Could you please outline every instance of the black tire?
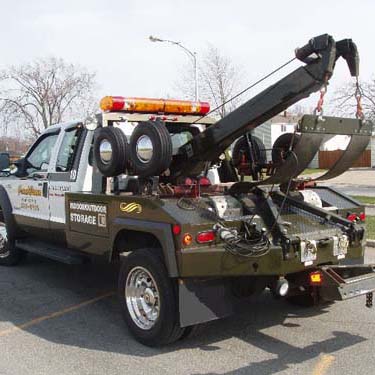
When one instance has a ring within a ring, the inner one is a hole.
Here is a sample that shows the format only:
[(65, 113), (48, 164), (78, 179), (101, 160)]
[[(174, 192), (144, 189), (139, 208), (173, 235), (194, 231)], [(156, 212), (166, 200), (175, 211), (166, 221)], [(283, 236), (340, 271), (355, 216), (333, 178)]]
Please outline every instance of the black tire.
[(15, 247), (15, 240), (11, 237), (8, 236), (8, 231), (4, 222), (0, 222), (0, 265), (7, 266), (14, 266), (18, 264), (23, 260), (25, 256), (25, 252)]
[[(144, 177), (157, 176), (169, 168), (172, 160), (172, 142), (168, 130), (163, 122), (159, 120), (155, 121), (140, 122), (133, 132), (130, 141), (130, 155), (135, 174)], [(148, 137), (151, 142), (153, 151), (149, 160), (142, 160), (137, 151), (138, 140), (142, 137)]]
[(332, 301), (326, 301), (321, 298), (318, 296), (317, 302), (315, 299), (311, 291), (308, 291), (308, 292), (300, 294), (285, 297), (286, 301), (290, 304), (295, 306), (309, 308), (309, 307), (318, 306), (325, 306), (329, 305), (333, 303)]
[(202, 330), (203, 325), (202, 324), (198, 324), (196, 325), (185, 327), (185, 328), (183, 333), (179, 339), (180, 340), (190, 339), (195, 337), (199, 335)]
[[(127, 256), (122, 265), (120, 271), (118, 285), (118, 296), (124, 319), (132, 335), (141, 343), (147, 346), (153, 347), (166, 345), (176, 341), (181, 337), (184, 332), (184, 328), (181, 328), (179, 324), (178, 301), (176, 289), (172, 279), (168, 277), (166, 269), (159, 252), (159, 249), (142, 249), (134, 252)], [(130, 284), (131, 279), (137, 271), (143, 272), (140, 267), (151, 275), (156, 287), (156, 291), (159, 296), (157, 300), (159, 304), (159, 314), (152, 326), (147, 329), (142, 328), (133, 317), (126, 300), (127, 293), (126, 290), (127, 280)]]
[[(293, 150), (298, 142), (300, 138), (300, 134), (289, 133), (285, 133), (278, 137), (274, 143), (272, 150), (272, 160), (274, 164), (279, 164), (283, 162), (286, 158), (287, 152), (291, 149)], [(292, 142), (292, 148), (291, 146), (290, 148), (291, 144)]]
[[(96, 164), (100, 172), (106, 177), (112, 177), (117, 176), (125, 172), (127, 165), (128, 158), (127, 151), (128, 147), (126, 137), (122, 130), (111, 126), (97, 129), (95, 136), (93, 148), (93, 152)], [(100, 155), (100, 146), (103, 141), (107, 141), (111, 145), (112, 151), (112, 155), (111, 159), (107, 162), (103, 161)]]
[[(233, 148), (232, 155), (232, 161), (234, 166), (237, 167), (240, 165), (242, 156), (244, 153), (248, 162), (250, 158), (248, 144), (245, 135), (237, 140)], [(262, 164), (266, 164), (267, 160), (265, 147), (262, 141), (256, 136), (252, 136), (253, 143), (254, 149), (254, 155), (257, 163)]]

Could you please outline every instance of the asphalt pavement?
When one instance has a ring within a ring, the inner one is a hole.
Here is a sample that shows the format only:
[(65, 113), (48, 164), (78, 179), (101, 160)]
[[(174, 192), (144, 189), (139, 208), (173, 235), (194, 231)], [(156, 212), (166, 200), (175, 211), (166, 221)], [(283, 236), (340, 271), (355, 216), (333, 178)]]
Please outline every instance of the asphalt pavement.
[[(282, 300), (276, 300), (266, 291), (257, 301), (249, 305), (246, 313), (204, 325), (197, 336), (161, 349), (155, 349), (144, 347), (132, 338), (122, 320), (116, 298), (113, 294), (116, 283), (116, 269), (111, 266), (92, 265), (68, 266), (31, 255), (25, 264), (17, 267), (0, 269), (0, 374), (13, 375), (28, 374), (91, 374), (109, 375), (116, 374), (254, 374), (258, 375), (279, 374), (372, 374), (375, 343), (375, 310), (365, 308), (365, 301), (363, 297), (322, 308), (299, 308), (291, 306)], [(375, 262), (375, 249), (368, 249), (367, 261)]]
[[(351, 169), (339, 176), (330, 180), (319, 182), (319, 185), (328, 186), (332, 187), (346, 194), (353, 195), (371, 196), (375, 196), (375, 168), (357, 168), (355, 169)], [(319, 174), (306, 175), (306, 177), (316, 178), (324, 173), (317, 173)]]

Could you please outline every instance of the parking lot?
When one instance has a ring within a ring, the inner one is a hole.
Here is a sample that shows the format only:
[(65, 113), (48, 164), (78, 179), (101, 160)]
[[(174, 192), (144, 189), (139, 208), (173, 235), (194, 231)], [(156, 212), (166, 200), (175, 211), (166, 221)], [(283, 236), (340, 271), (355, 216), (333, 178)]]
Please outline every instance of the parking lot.
[[(366, 308), (364, 297), (323, 308), (307, 309), (292, 307), (283, 301), (274, 300), (268, 292), (258, 298), (258, 303), (249, 304), (247, 313), (205, 325), (198, 336), (162, 349), (153, 349), (142, 346), (132, 339), (123, 323), (114, 293), (116, 282), (116, 268), (100, 265), (67, 266), (34, 256), (23, 265), (15, 268), (0, 268), (0, 374), (151, 374), (272, 374), (276, 373), (295, 374), (373, 374), (375, 334), (375, 312)], [(366, 261), (375, 262), (375, 249), (369, 249)]]

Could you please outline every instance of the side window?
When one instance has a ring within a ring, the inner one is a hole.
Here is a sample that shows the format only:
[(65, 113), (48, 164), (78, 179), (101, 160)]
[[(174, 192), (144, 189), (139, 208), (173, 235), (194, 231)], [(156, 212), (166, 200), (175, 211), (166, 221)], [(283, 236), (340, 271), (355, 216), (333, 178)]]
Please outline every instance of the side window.
[(83, 129), (77, 127), (77, 128), (68, 129), (65, 133), (58, 155), (57, 159), (56, 168), (56, 172), (64, 172), (71, 171), (76, 153), (76, 149), (78, 145), (79, 139)]
[(30, 168), (28, 168), (28, 173), (35, 171), (35, 170), (44, 172), (48, 170), (48, 168), (53, 148), (58, 138), (58, 133), (48, 134), (41, 139), (33, 148), (30, 153), (27, 157), (27, 160), (30, 164)]

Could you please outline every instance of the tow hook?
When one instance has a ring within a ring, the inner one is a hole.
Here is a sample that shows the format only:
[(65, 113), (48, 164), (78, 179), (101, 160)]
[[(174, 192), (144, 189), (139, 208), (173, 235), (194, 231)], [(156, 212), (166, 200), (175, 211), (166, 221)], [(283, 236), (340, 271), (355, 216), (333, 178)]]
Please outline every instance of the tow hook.
[(373, 292), (368, 292), (370, 293), (366, 293), (366, 307), (368, 308), (372, 308), (373, 306)]

